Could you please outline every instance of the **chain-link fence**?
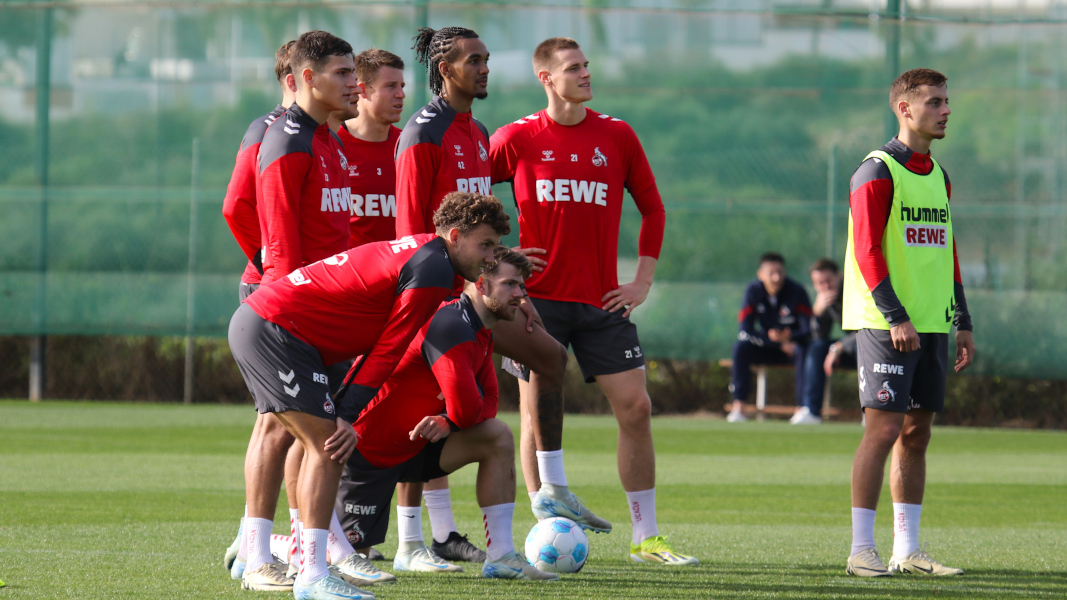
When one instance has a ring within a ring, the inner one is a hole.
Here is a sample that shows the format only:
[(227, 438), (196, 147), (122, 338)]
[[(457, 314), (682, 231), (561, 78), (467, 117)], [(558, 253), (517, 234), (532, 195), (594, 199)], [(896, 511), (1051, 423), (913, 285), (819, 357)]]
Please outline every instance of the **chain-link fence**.
[[(772, 249), (786, 254), (792, 274), (806, 284), (807, 265), (819, 256), (844, 257), (849, 175), (865, 155), (888, 140), (888, 84), (898, 71), (925, 65), (947, 73), (953, 111), (947, 137), (932, 148), (951, 178), (960, 260), (981, 354), (973, 372), (989, 376), (1062, 379), (1067, 373), (1067, 326), (1058, 316), (1067, 299), (1064, 188), (1067, 153), (1066, 97), (1067, 3), (975, 1), (584, 0), (550, 2), (308, 1), (8, 1), (0, 2), (0, 152), (0, 336), (44, 335), (187, 336), (220, 338), (237, 303), (237, 280), (245, 260), (221, 218), (221, 200), (246, 123), (277, 103), (272, 51), (304, 30), (323, 27), (345, 38), (357, 49), (379, 46), (405, 57), (409, 96), (404, 117), (427, 100), (426, 80), (409, 47), (417, 27), (459, 24), (476, 29), (492, 52), (489, 98), (473, 108), (490, 130), (544, 107), (545, 99), (529, 68), (532, 50), (543, 38), (562, 35), (578, 38), (591, 61), (596, 97), (590, 106), (630, 122), (646, 147), (668, 210), (667, 232), (653, 293), (635, 314), (648, 356), (705, 361), (729, 355), (741, 292), (760, 253)], [(637, 212), (626, 210), (619, 249), (625, 263), (636, 256)], [(50, 379), (63, 378), (68, 365), (49, 363)]]

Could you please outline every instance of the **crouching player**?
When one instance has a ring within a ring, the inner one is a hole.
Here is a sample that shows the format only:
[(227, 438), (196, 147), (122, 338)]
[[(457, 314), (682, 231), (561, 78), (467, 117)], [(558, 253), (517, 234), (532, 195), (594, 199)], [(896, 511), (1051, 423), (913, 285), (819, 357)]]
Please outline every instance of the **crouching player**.
[[(524, 293), (521, 285), (533, 267), (523, 254), (501, 247), (495, 250), (495, 264), (485, 268), (477, 282), (468, 285), (459, 299), (443, 305), (413, 340), (395, 371), (353, 425), (359, 441), (344, 470), (338, 501), (357, 505), (359, 510), (345, 511), (343, 505), (336, 508), (347, 519), (345, 529), (362, 534), (362, 551), (385, 540), (393, 491), (398, 482), (425, 482), (451, 473), (465, 465), (478, 462), (477, 499), (483, 514), (487, 543), (487, 557), (482, 568), (483, 578), (555, 580), (559, 575), (543, 572), (530, 565), (514, 548), (512, 536), (515, 491), (514, 440), (508, 425), (495, 418), (498, 398), (491, 329), (499, 322), (514, 320)], [(418, 511), (422, 507), (398, 507), (400, 545), (394, 563), (394, 570), (451, 572), (463, 570), (437, 557), (424, 544), (419, 518), (403, 511)]]

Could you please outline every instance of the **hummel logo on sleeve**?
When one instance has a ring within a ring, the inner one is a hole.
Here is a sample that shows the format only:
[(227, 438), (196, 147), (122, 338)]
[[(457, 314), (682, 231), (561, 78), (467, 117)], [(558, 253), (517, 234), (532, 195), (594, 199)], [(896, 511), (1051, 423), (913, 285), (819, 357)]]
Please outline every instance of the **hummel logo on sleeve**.
[(286, 118), (286, 125), (283, 130), (290, 135), (294, 135), (299, 133), (301, 125), (297, 122), (295, 122), (288, 118)]
[(416, 122), (420, 124), (424, 124), (429, 122), (431, 117), (435, 117), (438, 113), (432, 113), (427, 111), (424, 109), (420, 112), (424, 117), (417, 117)]

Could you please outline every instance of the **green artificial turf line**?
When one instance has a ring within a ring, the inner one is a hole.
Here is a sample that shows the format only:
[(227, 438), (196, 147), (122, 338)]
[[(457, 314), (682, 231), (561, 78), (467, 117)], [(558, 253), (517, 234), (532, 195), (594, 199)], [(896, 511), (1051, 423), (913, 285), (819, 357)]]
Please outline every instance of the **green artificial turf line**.
[[(464, 598), (605, 598), (1067, 598), (1067, 436), (1064, 432), (936, 428), (931, 445), (922, 537), (933, 557), (968, 571), (960, 578), (897, 577), (878, 580), (854, 579), (843, 572), (849, 545), (849, 467), (862, 430), (855, 423), (796, 428), (782, 422), (729, 425), (715, 419), (655, 418), (659, 526), (680, 551), (700, 557), (701, 566), (669, 568), (631, 563), (627, 557), (630, 530), (624, 496), (615, 471), (615, 425), (611, 417), (567, 416), (565, 437), (566, 463), (571, 485), (597, 513), (616, 524), (613, 534), (591, 534), (591, 557), (584, 570), (553, 585), (479, 580), (475, 564), (457, 576), (403, 574), (399, 584), (375, 590), (381, 599)], [(242, 470), (244, 452), (255, 414), (249, 407), (0, 401), (0, 581), (0, 599), (288, 598), (242, 591), (221, 567), (221, 554), (235, 534), (244, 500)], [(475, 470), (470, 466), (452, 476), (452, 499), (461, 530), (482, 546), (481, 519), (473, 494)], [(891, 553), (890, 507), (886, 485), (875, 536), (884, 557)], [(520, 475), (514, 539), (519, 547), (534, 520), (527, 507)], [(276, 531), (285, 533), (289, 522), (283, 493), (279, 504)], [(391, 558), (397, 544), (392, 540), (380, 548)], [(516, 414), (502, 417), (516, 427)]]

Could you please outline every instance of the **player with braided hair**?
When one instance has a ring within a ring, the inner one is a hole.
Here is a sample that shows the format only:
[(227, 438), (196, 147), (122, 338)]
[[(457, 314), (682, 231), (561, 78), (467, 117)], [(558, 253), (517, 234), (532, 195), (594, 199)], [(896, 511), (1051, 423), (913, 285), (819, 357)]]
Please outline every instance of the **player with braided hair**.
[[(396, 237), (434, 232), (432, 216), (444, 197), (454, 191), (488, 194), (490, 185), (488, 159), (489, 138), (487, 129), (471, 115), (471, 107), (475, 99), (487, 97), (488, 50), (474, 31), (460, 27), (448, 27), (436, 30), (424, 26), (414, 39), (417, 59), (426, 65), (431, 88), (435, 95), (429, 104), (417, 110), (401, 132), (396, 148)], [(401, 483), (398, 487), (398, 510), (418, 511), (425, 496), (434, 539), (430, 550), (441, 558), (454, 561), (485, 562), (486, 554), (458, 532), (452, 512), (447, 477), (429, 481), (424, 487), (421, 482)], [(463, 289), (456, 289), (453, 294), (458, 297)]]

